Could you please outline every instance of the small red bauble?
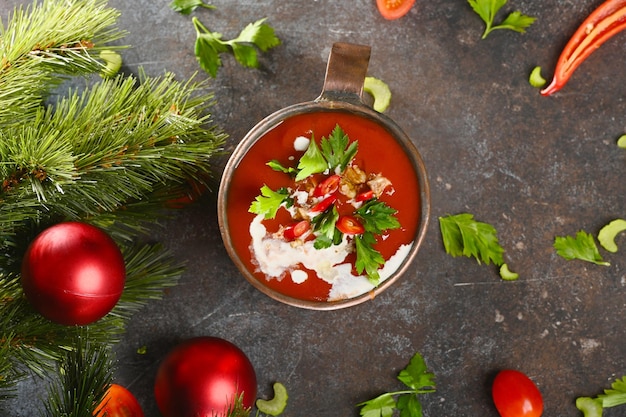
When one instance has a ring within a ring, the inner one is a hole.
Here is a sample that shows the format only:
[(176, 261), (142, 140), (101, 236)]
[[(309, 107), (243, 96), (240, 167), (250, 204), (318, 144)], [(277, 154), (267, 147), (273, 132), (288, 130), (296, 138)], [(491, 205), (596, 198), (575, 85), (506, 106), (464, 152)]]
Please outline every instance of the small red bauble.
[(96, 321), (104, 316), (116, 305), (124, 289), (126, 273), (123, 255), (114, 241), (102, 230), (94, 226), (79, 222), (65, 222), (50, 227), (37, 236), (27, 250), (22, 263), (21, 279), (24, 292), (27, 298), (38, 312), (48, 319), (57, 323), (67, 325), (85, 325)]
[(257, 388), (256, 374), (251, 363), (243, 351), (229, 341), (214, 337), (199, 337), (185, 341), (173, 349), (160, 365), (155, 382), (155, 396), (159, 409), (164, 417), (227, 417), (227, 411), (233, 407), (237, 399), (242, 395), (242, 405), (247, 409), (252, 407), (256, 398)]

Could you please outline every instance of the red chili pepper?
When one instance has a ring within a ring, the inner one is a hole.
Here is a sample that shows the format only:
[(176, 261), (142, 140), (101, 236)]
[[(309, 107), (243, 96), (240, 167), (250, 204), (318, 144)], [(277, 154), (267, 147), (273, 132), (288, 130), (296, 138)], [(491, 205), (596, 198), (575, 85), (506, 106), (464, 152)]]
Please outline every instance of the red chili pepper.
[(338, 190), (341, 179), (340, 175), (332, 175), (324, 180), (318, 184), (314, 190), (313, 195), (319, 197), (334, 193)]
[(355, 197), (355, 201), (358, 202), (368, 201), (374, 197), (374, 193), (373, 190), (369, 190), (359, 194)]
[(569, 79), (576, 68), (594, 51), (614, 35), (626, 28), (626, 0), (607, 0), (596, 9), (586, 18), (573, 35), (566, 45), (557, 62), (553, 79), (550, 85), (541, 91), (541, 95), (548, 96), (561, 89)]
[(348, 235), (354, 235), (363, 234), (365, 231), (364, 227), (354, 216), (348, 215), (340, 216), (336, 223), (337, 229), (341, 232)]
[(309, 211), (312, 214), (322, 213), (322, 212), (326, 211), (329, 207), (333, 205), (337, 199), (337, 195), (331, 195), (314, 205)]
[(306, 233), (310, 229), (310, 225), (308, 221), (303, 220), (285, 227), (283, 234), (286, 240), (292, 241), (300, 237)]

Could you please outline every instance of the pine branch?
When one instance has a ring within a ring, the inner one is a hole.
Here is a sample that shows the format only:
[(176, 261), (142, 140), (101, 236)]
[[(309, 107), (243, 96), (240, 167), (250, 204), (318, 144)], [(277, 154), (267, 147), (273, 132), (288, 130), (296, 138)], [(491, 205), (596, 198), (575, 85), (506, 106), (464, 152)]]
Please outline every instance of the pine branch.
[(77, 329), (74, 347), (68, 350), (59, 363), (58, 370), (59, 379), (51, 381), (48, 391), (48, 400), (45, 405), (45, 415), (49, 417), (93, 417), (94, 412), (104, 397), (108, 388), (113, 380), (113, 367), (112, 354), (109, 347), (105, 345), (93, 343), (89, 333), (81, 329)]
[(70, 0), (64, 1), (44, 0), (27, 8), (16, 8), (9, 17), (6, 27), (0, 23), (0, 126), (13, 125), (31, 116), (37, 109), (48, 92), (60, 84), (64, 78), (57, 75), (85, 75), (99, 72), (106, 66), (99, 58), (99, 53), (104, 49), (122, 49), (123, 47), (110, 44), (126, 35), (114, 26), (119, 15), (119, 11), (106, 7), (106, 0)]
[(0, 130), (0, 203), (0, 246), (11, 247), (17, 230), (23, 229), (28, 221), (44, 222), (48, 219), (87, 219), (96, 224), (112, 224), (112, 212), (124, 227), (142, 231), (146, 220), (153, 222), (162, 210), (161, 202), (173, 196), (157, 191), (191, 180), (203, 183), (211, 174), (211, 159), (220, 149), (225, 137), (212, 123), (206, 108), (214, 103), (212, 94), (197, 94), (207, 87), (201, 83), (174, 81), (172, 73), (160, 78), (120, 78), (105, 80), (82, 92), (60, 100), (57, 105), (38, 110), (32, 124)]

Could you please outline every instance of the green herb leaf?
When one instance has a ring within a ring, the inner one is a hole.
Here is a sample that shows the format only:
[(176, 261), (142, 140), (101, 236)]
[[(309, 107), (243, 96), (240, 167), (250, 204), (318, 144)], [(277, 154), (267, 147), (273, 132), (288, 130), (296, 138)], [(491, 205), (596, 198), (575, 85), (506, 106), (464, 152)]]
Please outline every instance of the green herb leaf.
[(297, 167), (299, 171), (295, 180), (300, 181), (314, 174), (323, 172), (327, 170), (328, 164), (313, 137), (312, 137), (304, 154), (300, 159)]
[(397, 408), (400, 412), (400, 417), (423, 417), (422, 406), (417, 396), (410, 394), (406, 394), (398, 397), (397, 402)]
[(507, 3), (507, 0), (468, 0), (468, 2), (472, 8), (481, 18), (485, 22), (486, 26), (482, 36), (483, 39), (487, 37), (493, 30), (500, 29), (508, 29), (523, 33), (536, 19), (536, 18), (524, 15), (517, 11), (511, 13), (499, 24), (494, 23), (496, 15), (501, 8)]
[(274, 191), (266, 185), (261, 187), (261, 195), (257, 196), (250, 206), (249, 211), (251, 213), (264, 215), (264, 219), (271, 219), (275, 217), (278, 210), (283, 203), (288, 199), (289, 195), (287, 189), (279, 189), (278, 191)]
[(443, 239), (444, 246), (447, 253), (454, 257), (460, 256), (473, 257), (480, 263), (483, 262), (487, 264), (491, 262), (500, 267), (504, 262), (503, 257), (504, 250), (500, 245), (498, 241), (496, 229), (491, 225), (474, 220), (474, 215), (467, 213), (463, 213), (439, 218), (440, 228)]
[(430, 393), (435, 391), (434, 378), (434, 374), (428, 371), (424, 360), (420, 354), (416, 353), (412, 358), (408, 366), (399, 373), (398, 378), (401, 381), (411, 389), (385, 393), (375, 398), (356, 405), (362, 407), (359, 414), (364, 417), (391, 417), (396, 409), (400, 412), (400, 417), (422, 417), (422, 406), (419, 400), (418, 394)]
[(202, 7), (210, 9), (214, 9), (216, 7), (205, 3), (201, 0), (173, 0), (170, 4), (170, 8), (175, 11), (185, 15), (189, 15), (198, 7)]
[(242, 31), (237, 38), (226, 41), (222, 40), (222, 34), (217, 32), (212, 32), (201, 23), (195, 16), (192, 21), (196, 30), (196, 36), (195, 53), (201, 68), (213, 77), (216, 77), (218, 69), (223, 65), (219, 54), (231, 52), (239, 63), (245, 67), (254, 68), (258, 68), (258, 59), (257, 48), (264, 52), (271, 48), (280, 44), (280, 40), (276, 36), (272, 27), (264, 23), (265, 19), (261, 19), (253, 23), (247, 25)]
[(423, 392), (432, 392), (435, 385), (434, 378), (435, 378), (434, 374), (428, 371), (426, 364), (422, 356), (418, 354), (415, 354), (410, 361), (407, 367), (400, 372), (397, 378), (408, 387), (417, 392), (421, 392), (425, 389), (428, 389)]
[(611, 265), (607, 262), (604, 262), (598, 250), (595, 240), (593, 236), (581, 230), (576, 235), (576, 237), (568, 236), (555, 238), (554, 247), (556, 250), (558, 255), (568, 260), (576, 259), (606, 266)]
[(273, 170), (278, 172), (282, 172), (288, 174), (293, 174), (298, 173), (296, 169), (292, 167), (286, 167), (282, 165), (279, 161), (275, 160), (271, 160), (265, 165), (267, 165)]
[(356, 259), (355, 264), (356, 271), (361, 274), (365, 271), (369, 281), (376, 287), (380, 282), (380, 276), (378, 270), (385, 262), (385, 260), (381, 253), (374, 249), (373, 246), (376, 242), (374, 235), (370, 232), (365, 232), (364, 234), (355, 236)]
[(360, 415), (364, 417), (391, 417), (393, 413), (396, 408), (396, 402), (391, 393), (386, 393), (358, 405), (362, 407), (360, 411)]
[(253, 23), (248, 24), (242, 31), (236, 39), (229, 42), (232, 43), (249, 43), (254, 45), (262, 51), (265, 52), (270, 49), (279, 45), (281, 42), (277, 37), (273, 28), (265, 23), (266, 17)]
[(339, 217), (339, 213), (334, 205), (322, 213), (314, 217), (311, 221), (315, 231), (320, 233), (317, 237), (314, 243), (314, 247), (317, 249), (327, 248), (334, 244), (340, 243), (342, 237), (340, 232), (335, 226)]
[(613, 407), (616, 406), (626, 404), (626, 375), (620, 379), (616, 380), (612, 385), (610, 389), (605, 390), (603, 394), (598, 395), (598, 399), (602, 401), (603, 408)]
[(385, 203), (376, 199), (371, 199), (354, 212), (359, 216), (366, 231), (376, 234), (380, 234), (387, 230), (396, 229), (400, 227), (400, 223), (395, 215), (398, 211), (390, 207)]
[(323, 137), (321, 140), (320, 145), (322, 153), (326, 160), (330, 169), (333, 170), (338, 167), (342, 173), (356, 154), (358, 149), (358, 142), (354, 142), (350, 143), (347, 135), (339, 125), (336, 125), (328, 138)]

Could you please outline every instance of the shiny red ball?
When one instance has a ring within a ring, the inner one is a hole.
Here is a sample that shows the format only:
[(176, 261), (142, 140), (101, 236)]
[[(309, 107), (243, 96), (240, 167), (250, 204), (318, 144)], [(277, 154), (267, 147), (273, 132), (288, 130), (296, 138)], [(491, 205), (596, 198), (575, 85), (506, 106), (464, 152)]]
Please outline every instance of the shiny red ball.
[(185, 341), (173, 349), (160, 365), (155, 382), (155, 396), (159, 409), (164, 417), (226, 417), (230, 406), (232, 408), (239, 396), (243, 395), (243, 407), (251, 408), (256, 398), (257, 388), (256, 374), (252, 365), (245, 353), (232, 343), (223, 339), (214, 337), (199, 337)]
[(54, 322), (66, 325), (85, 325), (96, 321), (106, 315), (118, 302), (124, 288), (126, 273), (124, 259), (119, 248), (109, 235), (97, 227), (79, 222), (65, 222), (50, 227), (37, 236), (28, 248), (22, 263), (21, 280), (26, 297), (41, 315)]

